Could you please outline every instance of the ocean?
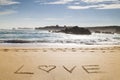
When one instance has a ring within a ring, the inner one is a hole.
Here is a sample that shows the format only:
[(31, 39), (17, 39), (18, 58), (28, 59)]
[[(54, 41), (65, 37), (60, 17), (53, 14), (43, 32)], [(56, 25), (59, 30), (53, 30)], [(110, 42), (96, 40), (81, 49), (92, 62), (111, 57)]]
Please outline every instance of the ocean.
[(0, 30), (0, 43), (1, 45), (5, 44), (10, 45), (23, 44), (21, 45), (25, 44), (23, 45), (32, 44), (36, 45), (45, 44), (68, 44), (83, 45), (120, 45), (120, 34), (109, 34), (97, 33), (93, 33), (90, 35), (77, 35), (71, 34), (59, 33), (55, 33), (47, 31), (41, 30), (31, 30), (33, 29), (27, 30), (28, 29), (22, 30), (13, 30), (3, 29), (5, 30)]

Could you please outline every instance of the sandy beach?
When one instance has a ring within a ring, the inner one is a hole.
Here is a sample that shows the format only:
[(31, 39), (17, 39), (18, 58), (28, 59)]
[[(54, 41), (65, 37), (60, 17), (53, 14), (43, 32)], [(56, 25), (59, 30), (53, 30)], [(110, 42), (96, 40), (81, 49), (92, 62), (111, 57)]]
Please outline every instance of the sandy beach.
[(0, 80), (120, 80), (120, 46), (108, 46), (100, 45), (102, 46), (98, 46), (74, 47), (12, 47), (8, 46), (0, 47)]

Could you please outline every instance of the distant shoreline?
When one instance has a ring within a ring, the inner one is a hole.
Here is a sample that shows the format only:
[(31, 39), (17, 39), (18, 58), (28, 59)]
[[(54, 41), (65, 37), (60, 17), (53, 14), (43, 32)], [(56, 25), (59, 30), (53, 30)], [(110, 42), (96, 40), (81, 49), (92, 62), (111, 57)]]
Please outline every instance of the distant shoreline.
[[(92, 27), (82, 27), (78, 26), (76, 27), (87, 29), (92, 33), (94, 32), (95, 33), (101, 33), (112, 34), (116, 33), (120, 34), (120, 26), (98, 26), (94, 27), (96, 26)], [(55, 31), (62, 31), (66, 29), (66, 28), (70, 28), (75, 27), (77, 26), (65, 26), (67, 25), (63, 26), (55, 25), (57, 26), (50, 26), (40, 27), (36, 27), (35, 30), (42, 30)]]

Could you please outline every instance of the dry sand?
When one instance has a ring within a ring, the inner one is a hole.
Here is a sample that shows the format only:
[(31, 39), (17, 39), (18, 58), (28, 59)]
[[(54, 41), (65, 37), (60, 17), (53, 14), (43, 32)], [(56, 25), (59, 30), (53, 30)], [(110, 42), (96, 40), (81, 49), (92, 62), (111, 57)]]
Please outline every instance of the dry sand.
[(108, 47), (103, 46), (99, 47), (78, 47), (72, 48), (52, 47), (54, 48), (46, 47), (0, 47), (0, 80), (120, 80), (120, 46), (112, 46)]

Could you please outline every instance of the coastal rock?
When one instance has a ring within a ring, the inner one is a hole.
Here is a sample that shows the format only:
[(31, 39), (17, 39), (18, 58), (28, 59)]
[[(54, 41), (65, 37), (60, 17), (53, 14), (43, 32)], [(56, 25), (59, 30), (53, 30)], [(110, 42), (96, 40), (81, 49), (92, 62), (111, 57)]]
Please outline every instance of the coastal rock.
[(67, 27), (63, 30), (59, 31), (61, 32), (69, 34), (79, 34), (86, 35), (90, 35), (91, 33), (88, 29), (77, 27), (79, 26), (75, 26), (73, 27)]

